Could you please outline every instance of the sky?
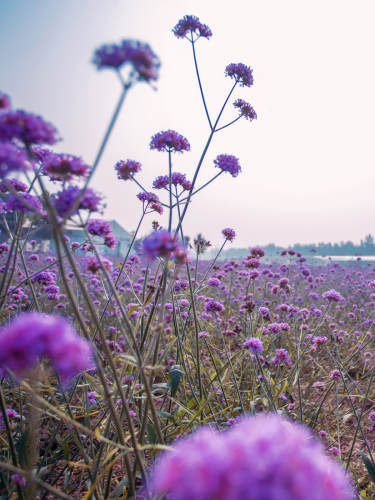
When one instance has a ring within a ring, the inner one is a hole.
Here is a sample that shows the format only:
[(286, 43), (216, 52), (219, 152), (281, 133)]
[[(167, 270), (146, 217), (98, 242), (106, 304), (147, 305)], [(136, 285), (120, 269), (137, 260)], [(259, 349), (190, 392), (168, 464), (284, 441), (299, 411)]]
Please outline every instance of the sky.
[[(105, 218), (117, 220), (127, 231), (135, 230), (142, 206), (135, 196), (140, 190), (135, 184), (117, 180), (113, 165), (119, 160), (130, 158), (141, 162), (142, 169), (137, 178), (149, 191), (156, 176), (167, 174), (168, 154), (148, 150), (151, 136), (162, 130), (174, 129), (189, 139), (191, 151), (173, 156), (173, 168), (191, 178), (209, 133), (195, 75), (190, 44), (172, 35), (172, 27), (186, 14), (194, 14), (213, 31), (212, 39), (200, 39), (196, 45), (199, 67), (210, 113), (215, 118), (233, 82), (224, 76), (225, 67), (232, 62), (241, 62), (253, 68), (254, 86), (237, 89), (224, 114), (222, 125), (238, 116), (231, 103), (238, 97), (252, 103), (259, 117), (253, 123), (242, 119), (216, 135), (204, 162), (198, 184), (204, 183), (217, 173), (212, 162), (218, 154), (232, 154), (239, 158), (242, 172), (236, 179), (225, 173), (194, 198), (184, 223), (185, 234), (195, 237), (200, 232), (215, 245), (221, 244), (221, 228), (233, 227), (238, 235), (233, 246), (244, 247), (259, 244), (317, 243), (321, 241), (358, 241), (369, 233), (375, 233), (375, 173), (374, 122), (375, 110), (374, 19), (375, 5), (372, 0), (203, 0), (0, 0), (0, 89), (11, 96), (14, 107), (35, 112), (56, 125), (63, 140), (56, 146), (56, 150), (77, 155), (92, 163), (121, 91), (119, 81), (111, 70), (97, 71), (91, 61), (94, 50), (104, 43), (117, 43), (126, 37), (148, 42), (162, 61), (157, 90), (142, 82), (130, 90), (113, 133), (92, 182), (92, 187), (105, 194), (107, 204)], [(142, 227), (142, 234), (148, 234), (155, 216), (150, 214)]]

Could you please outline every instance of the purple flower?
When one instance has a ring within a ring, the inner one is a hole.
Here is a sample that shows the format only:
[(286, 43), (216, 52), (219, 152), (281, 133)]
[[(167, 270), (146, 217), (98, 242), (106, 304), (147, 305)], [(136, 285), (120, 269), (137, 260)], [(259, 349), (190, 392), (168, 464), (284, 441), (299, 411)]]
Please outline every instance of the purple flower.
[(259, 338), (253, 337), (245, 340), (244, 344), (243, 342), (243, 347), (247, 348), (247, 349), (252, 351), (255, 354), (262, 353), (264, 349), (263, 343), (262, 342)]
[(193, 36), (194, 33), (198, 37), (193, 41), (196, 41), (199, 37), (203, 37), (209, 39), (212, 35), (210, 28), (206, 25), (201, 23), (198, 17), (191, 15), (185, 15), (175, 26), (172, 31), (177, 38), (183, 38), (189, 33)]
[(106, 221), (97, 219), (91, 219), (87, 225), (87, 229), (90, 234), (104, 238), (104, 244), (110, 248), (115, 248), (117, 242), (112, 232), (112, 229), (110, 223)]
[(0, 370), (3, 376), (7, 376), (13, 373), (17, 376), (20, 376), (43, 358), (48, 356), (63, 383), (80, 372), (93, 367), (91, 344), (79, 336), (68, 321), (60, 316), (50, 315), (33, 312), (21, 314), (10, 323), (0, 329)]
[(314, 438), (306, 427), (286, 420), (274, 414), (268, 414), (244, 419), (234, 426), (224, 432), (215, 432), (206, 427), (201, 427), (190, 437), (178, 440), (172, 451), (165, 452), (157, 458), (151, 477), (151, 493), (164, 495), (173, 500), (263, 500), (267, 499), (294, 500), (352, 500), (355, 495), (349, 478), (339, 464), (326, 456), (320, 442)]
[(93, 61), (98, 69), (109, 68), (120, 69), (125, 63), (129, 63), (138, 81), (143, 81), (148, 82), (152, 80), (157, 80), (160, 66), (160, 61), (149, 45), (135, 40), (123, 40), (120, 44), (104, 45), (95, 51)]
[(11, 102), (10, 97), (6, 94), (2, 92), (0, 92), (0, 112), (5, 111), (9, 109), (11, 109)]
[(101, 263), (105, 269), (105, 270), (110, 271), (112, 267), (112, 262), (108, 259), (102, 256), (100, 256), (100, 262), (98, 261), (97, 257), (93, 256), (89, 258), (88, 258), (86, 262), (86, 264), (87, 270), (94, 274), (98, 273), (97, 272), (101, 267), (100, 263)]
[(205, 304), (205, 311), (208, 312), (220, 312), (224, 311), (224, 305), (221, 303), (217, 301), (213, 300), (208, 300)]
[(9, 141), (13, 139), (17, 139), (27, 144), (53, 144), (57, 142), (57, 132), (54, 126), (46, 121), (40, 116), (20, 110), (19, 110), (0, 113), (0, 141)]
[(118, 179), (127, 180), (132, 179), (134, 175), (140, 171), (141, 169), (141, 165), (139, 162), (132, 160), (127, 159), (129, 160), (124, 161), (122, 160), (116, 163), (115, 168), (117, 172)]
[(146, 259), (150, 262), (154, 260), (158, 257), (166, 258), (168, 259), (174, 257), (179, 254), (182, 250), (176, 236), (172, 235), (169, 231), (163, 230), (158, 231), (153, 231), (150, 235), (143, 239), (142, 246), (142, 252)]
[(150, 145), (150, 149), (155, 149), (160, 152), (166, 151), (169, 152), (181, 152), (190, 150), (190, 145), (187, 139), (180, 134), (175, 131), (171, 130), (162, 131), (154, 135), (151, 140)]
[[(11, 189), (12, 190), (23, 192), (26, 192), (28, 188), (25, 184), (20, 181), (16, 179), (7, 179), (7, 180), (0, 182), (0, 192), (4, 193), (8, 193)], [(1, 142), (0, 144), (0, 149), (1, 147)]]
[(340, 380), (341, 378), (341, 374), (340, 370), (336, 369), (335, 369), (331, 371), (330, 376), (330, 380)]
[(235, 156), (231, 155), (222, 154), (217, 156), (217, 157), (214, 161), (215, 166), (219, 168), (223, 171), (225, 172), (229, 172), (233, 177), (237, 177), (239, 173), (241, 170), (238, 160)]
[[(62, 217), (69, 212), (69, 211), (74, 204), (81, 190), (78, 186), (71, 186), (59, 192), (51, 197), (53, 203), (58, 214)], [(74, 213), (81, 209), (89, 210), (91, 212), (96, 212), (102, 210), (102, 196), (96, 193), (90, 188), (86, 188), (84, 193), (80, 201), (79, 205)]]
[(6, 210), (9, 212), (17, 211), (17, 210), (25, 212), (35, 212), (41, 214), (43, 213), (42, 205), (37, 197), (28, 193), (20, 192), (15, 195), (10, 195), (7, 201), (6, 206)]
[(234, 78), (236, 82), (239, 82), (241, 86), (245, 86), (249, 87), (253, 85), (253, 80), (252, 69), (248, 66), (241, 63), (231, 63), (226, 67), (225, 71), (225, 75), (231, 78)]
[(88, 165), (84, 163), (82, 159), (72, 155), (60, 153), (55, 153), (51, 151), (46, 151), (43, 157), (42, 166), (42, 172), (47, 175), (53, 180), (69, 181), (73, 179), (73, 177), (85, 177), (90, 169)]
[(344, 300), (344, 298), (340, 293), (333, 289), (332, 289), (323, 293), (322, 296), (323, 298), (328, 300), (332, 302), (340, 302)]
[(290, 360), (288, 351), (282, 348), (278, 349), (276, 349), (275, 356), (272, 360), (272, 364), (279, 365), (284, 364), (287, 366), (291, 366), (291, 360)]
[(255, 119), (257, 119), (257, 115), (255, 111), (251, 105), (247, 102), (241, 99), (237, 99), (233, 104), (235, 108), (238, 108), (240, 115), (251, 121)]
[(154, 193), (150, 192), (142, 192), (137, 194), (137, 197), (140, 201), (145, 202), (151, 203), (152, 202), (158, 202), (159, 200), (158, 196)]
[(235, 231), (233, 229), (229, 228), (226, 228), (222, 230), (222, 233), (223, 235), (226, 239), (227, 240), (231, 242), (233, 241), (236, 235)]
[(23, 172), (29, 168), (26, 152), (9, 142), (0, 142), (0, 178), (7, 176), (11, 172)]

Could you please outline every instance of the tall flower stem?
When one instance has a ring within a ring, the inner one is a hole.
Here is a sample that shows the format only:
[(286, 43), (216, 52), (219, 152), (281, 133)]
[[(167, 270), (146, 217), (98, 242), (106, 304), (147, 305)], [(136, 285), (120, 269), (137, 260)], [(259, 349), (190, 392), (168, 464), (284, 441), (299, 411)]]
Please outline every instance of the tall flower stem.
[(186, 203), (182, 212), (181, 217), (180, 216), (175, 232), (176, 236), (177, 235), (186, 214), (187, 208), (188, 208), (199, 172), (211, 142), (216, 129), (218, 123), (221, 117), (226, 105), (234, 90), (238, 82), (236, 80), (223, 104), (212, 129), (210, 133), (206, 144), (204, 148), (196, 169), (192, 182), (192, 186), (189, 194), (187, 198)]
[(112, 116), (109, 124), (105, 133), (90, 172), (83, 187), (77, 197), (74, 203), (68, 211), (64, 218), (65, 222), (69, 217), (78, 207), (87, 187), (93, 176), (99, 163), (109, 139), (119, 114), (128, 91), (132, 84), (131, 82), (123, 84), (123, 89)]
[(200, 91), (204, 107), (208, 121), (211, 131), (212, 129), (212, 125), (205, 99), (203, 90), (200, 77), (197, 61), (195, 47), (195, 42), (191, 41), (193, 53), (194, 63), (197, 77)]
[(169, 216), (168, 231), (170, 232), (172, 228), (172, 213), (173, 209), (172, 200), (172, 165), (171, 156), (171, 152), (169, 149), (168, 153), (168, 157), (169, 175)]

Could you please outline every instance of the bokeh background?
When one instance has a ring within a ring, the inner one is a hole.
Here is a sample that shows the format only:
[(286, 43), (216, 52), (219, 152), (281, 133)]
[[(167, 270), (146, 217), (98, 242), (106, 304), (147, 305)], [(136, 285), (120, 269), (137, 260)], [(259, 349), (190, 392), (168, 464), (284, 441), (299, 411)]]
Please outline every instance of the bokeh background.
[[(38, 113), (56, 125), (63, 139), (56, 149), (81, 156), (92, 163), (121, 90), (117, 77), (109, 70), (97, 71), (91, 62), (94, 49), (104, 43), (118, 42), (123, 38), (134, 38), (149, 43), (163, 62), (156, 92), (146, 84), (138, 84), (129, 94), (92, 185), (105, 194), (107, 201), (106, 218), (115, 219), (129, 231), (135, 229), (141, 206), (135, 196), (139, 189), (133, 184), (118, 181), (113, 167), (116, 161), (128, 158), (140, 161), (144, 167), (138, 179), (149, 189), (155, 176), (167, 173), (167, 155), (148, 150), (149, 140), (154, 133), (170, 128), (184, 134), (191, 142), (191, 152), (175, 156), (175, 169), (191, 176), (208, 135), (208, 128), (195, 78), (190, 44), (173, 36), (171, 29), (184, 14), (195, 14), (214, 31), (211, 40), (202, 39), (197, 43), (198, 58), (210, 113), (216, 115), (232, 83), (224, 77), (225, 66), (231, 62), (242, 62), (253, 67), (255, 83), (250, 89), (238, 89), (235, 95), (251, 102), (258, 114), (257, 122), (241, 120), (232, 127), (217, 133), (202, 170), (202, 183), (214, 175), (213, 159), (221, 152), (238, 156), (243, 170), (236, 179), (224, 174), (192, 204), (185, 225), (185, 233), (194, 237), (199, 231), (215, 244), (220, 244), (222, 227), (232, 226), (238, 234), (236, 246), (271, 243), (281, 244), (349, 240), (357, 242), (366, 234), (374, 231), (375, 216), (374, 165), (375, 67), (374, 63), (375, 31), (373, 27), (375, 5), (372, 0), (351, 1), (343, 0), (221, 0), (0, 0), (0, 89), (11, 96), (15, 107)], [(222, 123), (234, 118), (237, 113), (230, 103)], [(143, 230), (143, 235), (151, 229), (151, 217)]]

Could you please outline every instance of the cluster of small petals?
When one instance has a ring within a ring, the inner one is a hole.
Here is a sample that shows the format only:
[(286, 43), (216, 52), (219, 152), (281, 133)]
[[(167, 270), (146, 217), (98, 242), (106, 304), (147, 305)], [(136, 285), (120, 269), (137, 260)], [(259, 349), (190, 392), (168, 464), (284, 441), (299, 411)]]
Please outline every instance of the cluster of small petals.
[(244, 347), (251, 351), (255, 354), (258, 354), (263, 352), (264, 348), (262, 341), (258, 338), (257, 337), (253, 337), (245, 340), (244, 344), (243, 342), (243, 347)]
[(238, 158), (232, 155), (231, 155), (222, 154), (217, 156), (217, 157), (214, 161), (215, 166), (219, 168), (223, 171), (228, 172), (234, 177), (237, 177), (240, 172), (241, 172), (241, 168), (239, 164)]
[(180, 254), (181, 250), (183, 250), (176, 236), (172, 235), (169, 231), (163, 230), (155, 231), (150, 234), (150, 235), (143, 239), (142, 246), (142, 252), (145, 257), (147, 261), (151, 262), (160, 257), (169, 259), (175, 257)]
[(112, 267), (112, 262), (108, 259), (102, 256), (100, 256), (100, 263), (96, 256), (92, 256), (87, 259), (86, 266), (87, 270), (94, 274), (98, 273), (96, 272), (101, 268), (101, 264), (105, 269), (106, 271), (110, 271)]
[(208, 312), (220, 312), (224, 311), (224, 305), (220, 302), (213, 300), (208, 300), (205, 304), (205, 311)]
[(85, 177), (90, 169), (88, 165), (84, 163), (82, 159), (72, 155), (61, 153), (55, 153), (51, 151), (45, 151), (42, 163), (42, 172), (53, 180), (69, 181), (75, 177)]
[(226, 240), (230, 241), (231, 242), (233, 241), (236, 235), (235, 231), (233, 229), (229, 228), (224, 228), (222, 231), (222, 233)]
[(245, 86), (249, 87), (253, 85), (253, 78), (252, 69), (248, 66), (241, 63), (231, 63), (226, 67), (225, 71), (225, 75), (231, 78), (234, 78), (236, 82), (239, 82), (241, 86)]
[[(81, 189), (77, 186), (71, 186), (59, 192), (52, 197), (52, 201), (59, 216), (65, 216), (70, 210), (74, 206), (75, 202), (81, 191)], [(80, 209), (87, 210), (91, 212), (99, 212), (102, 208), (102, 196), (97, 193), (90, 188), (86, 188), (75, 213)]]
[(335, 369), (331, 371), (330, 376), (330, 380), (340, 380), (341, 378), (341, 372), (337, 369)]
[(95, 51), (93, 61), (97, 69), (110, 68), (119, 69), (126, 63), (130, 64), (137, 80), (147, 82), (153, 80), (157, 80), (160, 66), (160, 61), (149, 45), (135, 40), (124, 40), (119, 44), (104, 45)]
[[(171, 183), (175, 186), (180, 185), (185, 190), (190, 190), (192, 186), (190, 182), (186, 179), (186, 175), (178, 172), (173, 172), (171, 178)], [(152, 186), (156, 189), (161, 189), (169, 187), (169, 175), (160, 176), (155, 179)]]
[(155, 193), (151, 192), (142, 192), (137, 194), (137, 197), (140, 201), (145, 202), (151, 203), (152, 202), (158, 202), (159, 200), (158, 196)]
[(203, 37), (209, 39), (212, 35), (210, 28), (206, 25), (201, 23), (198, 17), (191, 15), (185, 15), (175, 26), (172, 31), (177, 38), (184, 38), (188, 33), (194, 34), (199, 36), (197, 37)]
[(6, 193), (14, 191), (22, 192), (26, 192), (28, 189), (26, 185), (17, 179), (8, 179), (0, 182), (0, 192), (2, 193)]
[(141, 165), (139, 162), (132, 160), (127, 159), (129, 160), (124, 161), (122, 160), (116, 163), (115, 168), (117, 172), (118, 179), (124, 180), (128, 180), (133, 178), (133, 176), (141, 170)]
[(332, 289), (323, 293), (322, 296), (323, 298), (332, 302), (340, 302), (344, 300), (344, 298), (340, 293), (333, 289)]
[(262, 248), (258, 247), (253, 247), (250, 252), (252, 256), (252, 257), (257, 258), (263, 258), (261, 257), (265, 256), (265, 252)]
[(26, 153), (24, 150), (17, 147), (10, 142), (0, 142), (0, 178), (3, 178), (9, 174), (9, 173), (26, 171), (29, 167)]
[(11, 101), (10, 97), (6, 94), (2, 92), (0, 92), (0, 112), (2, 112), (11, 109)]
[(156, 461), (151, 478), (152, 493), (176, 500), (262, 500), (266, 499), (321, 500), (351, 500), (355, 496), (350, 480), (338, 463), (326, 456), (320, 442), (312, 437), (307, 429), (299, 424), (290, 422), (275, 414), (268, 414), (243, 419), (225, 432), (216, 432), (206, 427), (201, 427), (192, 436), (177, 441), (173, 450), (163, 453)]
[(151, 140), (150, 145), (150, 149), (155, 149), (160, 152), (164, 151), (171, 152), (181, 152), (190, 150), (190, 145), (187, 139), (183, 136), (175, 131), (171, 130), (162, 131), (154, 135)]
[(17, 139), (29, 145), (34, 144), (53, 144), (57, 142), (57, 132), (54, 126), (46, 121), (40, 116), (20, 110), (8, 111), (0, 113), (0, 141), (9, 141), (15, 139)]
[(275, 356), (272, 360), (272, 364), (279, 365), (284, 364), (287, 366), (291, 366), (291, 362), (288, 351), (282, 348), (278, 349), (277, 348), (275, 352)]
[(35, 312), (21, 314), (9, 324), (0, 329), (0, 368), (3, 377), (14, 374), (18, 377), (31, 368), (43, 357), (49, 358), (62, 381), (66, 381), (80, 372), (93, 367), (91, 344), (78, 336), (68, 321), (60, 316), (48, 315)]
[(91, 219), (87, 225), (87, 229), (90, 234), (104, 238), (104, 244), (112, 249), (115, 248), (117, 242), (113, 234), (111, 226), (109, 222), (103, 220), (97, 219)]
[(255, 119), (257, 119), (257, 115), (255, 111), (251, 105), (247, 102), (241, 99), (237, 99), (233, 104), (235, 108), (239, 110), (241, 116), (245, 117), (245, 119), (249, 119), (251, 121)]
[(42, 214), (43, 210), (42, 205), (39, 199), (35, 196), (29, 193), (20, 192), (16, 194), (18, 195), (11, 194), (8, 199), (6, 203), (6, 210), (9, 212), (20, 211), (25, 212), (37, 213)]

